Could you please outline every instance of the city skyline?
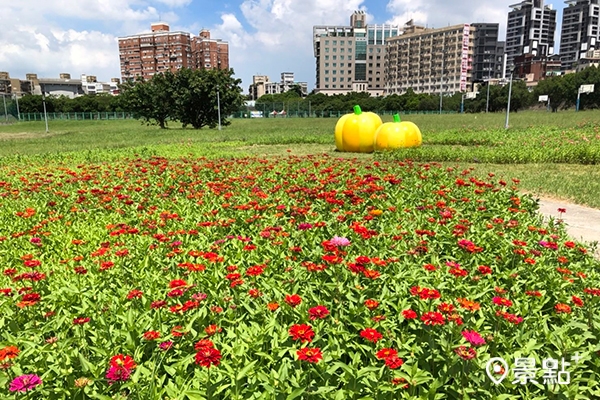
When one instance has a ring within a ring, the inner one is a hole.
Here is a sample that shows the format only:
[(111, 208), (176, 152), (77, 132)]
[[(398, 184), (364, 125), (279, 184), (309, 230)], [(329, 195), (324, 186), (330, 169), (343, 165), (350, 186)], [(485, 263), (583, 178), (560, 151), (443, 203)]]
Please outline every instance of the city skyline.
[[(312, 29), (314, 25), (345, 24), (354, 10), (366, 11), (368, 24), (392, 23), (402, 25), (410, 19), (430, 27), (442, 27), (459, 23), (488, 22), (500, 23), (500, 39), (505, 37), (507, 14), (514, 1), (457, 1), (391, 0), (384, 2), (353, 0), (313, 0), (300, 3), (277, 0), (198, 1), (194, 0), (92, 0), (84, 3), (71, 0), (30, 1), (9, 3), (5, 0), (0, 0), (4, 11), (3, 24), (5, 28), (0, 34), (0, 71), (8, 71), (12, 77), (24, 78), (26, 73), (36, 73), (41, 77), (53, 77), (64, 71), (73, 75), (92, 74), (104, 81), (120, 76), (119, 55), (117, 37), (147, 32), (151, 23), (161, 20), (169, 23), (173, 30), (182, 30), (197, 34), (204, 28), (211, 30), (211, 36), (229, 42), (230, 64), (245, 89), (251, 83), (253, 74), (276, 76), (282, 71), (294, 71), (297, 80), (308, 82), (309, 90), (315, 87)], [(561, 1), (548, 1), (557, 11), (556, 52), (558, 47), (562, 8), (566, 5)]]

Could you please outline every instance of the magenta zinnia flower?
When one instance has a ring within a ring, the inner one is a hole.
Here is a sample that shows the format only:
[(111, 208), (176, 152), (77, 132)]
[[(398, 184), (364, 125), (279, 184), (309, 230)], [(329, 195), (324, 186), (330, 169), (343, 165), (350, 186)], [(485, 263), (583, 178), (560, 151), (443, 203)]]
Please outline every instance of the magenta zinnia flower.
[(307, 230), (312, 228), (313, 226), (312, 224), (308, 223), (301, 223), (298, 225), (298, 229), (301, 230)]
[(462, 332), (462, 335), (471, 345), (476, 346), (483, 345), (487, 343), (485, 341), (478, 332), (466, 330)]
[(12, 392), (26, 392), (33, 389), (42, 383), (40, 377), (34, 374), (29, 374), (27, 375), (22, 375), (17, 377), (10, 383), (9, 390)]
[(130, 378), (131, 373), (130, 369), (124, 367), (112, 366), (108, 369), (106, 374), (106, 378), (111, 386), (114, 382), (122, 381), (126, 381)]

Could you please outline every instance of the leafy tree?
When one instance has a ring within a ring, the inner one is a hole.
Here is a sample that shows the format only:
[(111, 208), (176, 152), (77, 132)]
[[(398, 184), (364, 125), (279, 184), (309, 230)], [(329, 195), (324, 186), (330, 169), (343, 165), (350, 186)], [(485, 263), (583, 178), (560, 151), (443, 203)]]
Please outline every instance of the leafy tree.
[[(202, 70), (180, 69), (175, 76), (175, 91), (174, 95), (175, 107), (175, 117), (185, 126), (190, 125), (197, 130), (205, 126), (212, 128), (217, 127), (219, 110), (221, 117), (221, 125), (230, 125), (226, 117), (239, 110), (243, 102), (241, 80), (233, 78), (234, 69), (222, 70)], [(218, 107), (217, 90), (219, 98), (220, 108)]]
[(147, 124), (158, 125), (164, 130), (167, 126), (167, 121), (175, 116), (176, 112), (175, 107), (175, 98), (174, 94), (176, 81), (175, 76), (172, 72), (168, 71), (162, 73), (156, 74), (148, 81), (141, 77), (134, 83), (128, 82), (123, 83), (120, 87), (123, 103), (126, 108), (133, 112)]

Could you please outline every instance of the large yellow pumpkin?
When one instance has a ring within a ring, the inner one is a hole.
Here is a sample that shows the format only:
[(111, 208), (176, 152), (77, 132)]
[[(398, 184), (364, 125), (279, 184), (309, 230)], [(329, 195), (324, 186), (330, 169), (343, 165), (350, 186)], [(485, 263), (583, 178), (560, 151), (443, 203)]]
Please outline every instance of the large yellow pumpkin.
[(422, 143), (422, 136), (419, 127), (411, 122), (405, 121), (401, 122), (399, 115), (395, 113), (393, 122), (382, 124), (377, 130), (375, 136), (375, 150), (382, 150), (403, 148), (412, 147), (419, 147)]
[(376, 130), (382, 125), (382, 120), (377, 114), (370, 112), (363, 112), (357, 104), (354, 108), (354, 113), (347, 114), (341, 117), (336, 124), (335, 131), (335, 139), (336, 147), (339, 151), (352, 152), (373, 152), (374, 148), (375, 134)]

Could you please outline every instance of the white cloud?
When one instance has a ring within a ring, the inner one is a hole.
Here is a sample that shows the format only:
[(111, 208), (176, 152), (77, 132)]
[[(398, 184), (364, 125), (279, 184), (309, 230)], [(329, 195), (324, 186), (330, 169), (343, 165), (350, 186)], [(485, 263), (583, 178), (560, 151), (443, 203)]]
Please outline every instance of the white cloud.
[(182, 7), (188, 5), (193, 2), (191, 1), (193, 0), (157, 0), (158, 2), (166, 5), (172, 8)]

